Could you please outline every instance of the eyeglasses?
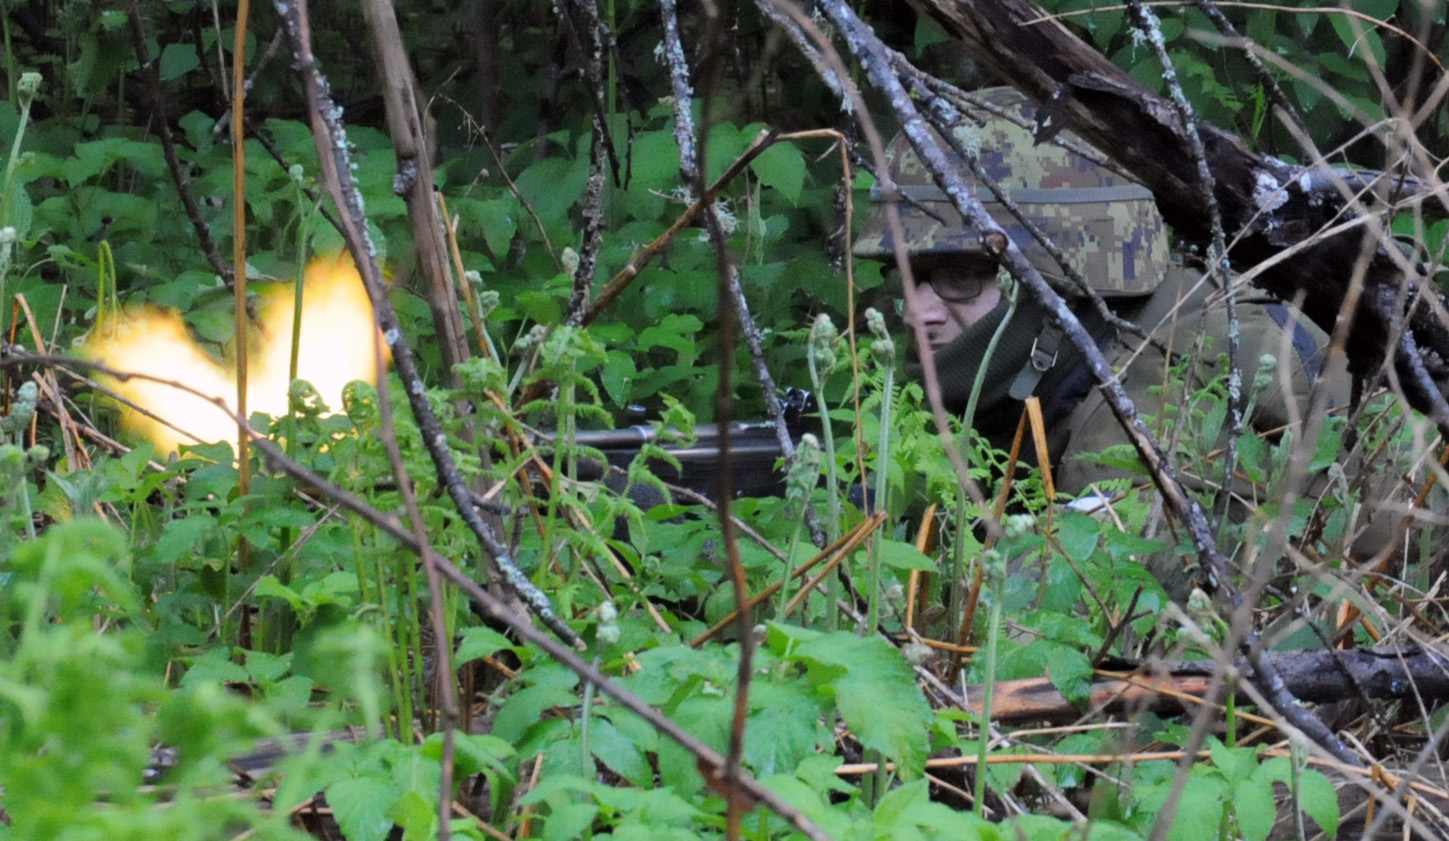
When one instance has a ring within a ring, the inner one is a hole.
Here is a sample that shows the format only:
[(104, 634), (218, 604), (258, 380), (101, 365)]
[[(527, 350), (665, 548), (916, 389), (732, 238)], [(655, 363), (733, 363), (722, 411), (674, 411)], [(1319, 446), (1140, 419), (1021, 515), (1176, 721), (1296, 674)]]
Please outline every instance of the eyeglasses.
[(996, 280), (996, 267), (993, 263), (980, 265), (957, 265), (940, 267), (921, 272), (917, 277), (918, 285), (930, 285), (940, 299), (949, 303), (968, 303), (978, 298), (990, 284), (994, 284)]

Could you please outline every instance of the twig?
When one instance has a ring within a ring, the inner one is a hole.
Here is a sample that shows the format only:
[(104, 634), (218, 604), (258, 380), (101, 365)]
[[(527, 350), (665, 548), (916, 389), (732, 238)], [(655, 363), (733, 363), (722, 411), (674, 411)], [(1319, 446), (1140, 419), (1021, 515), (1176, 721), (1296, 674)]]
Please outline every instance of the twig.
[(981, 242), (986, 251), (1035, 294), (1082, 355), (1114, 415), (1123, 426), (1176, 519), (1187, 528), (1195, 548), (1205, 591), (1215, 591), (1230, 604), (1238, 602), (1235, 591), (1226, 574), (1228, 564), (1217, 548), (1209, 523), (1200, 506), (1183, 488), (1169, 459), (1163, 454), (1094, 341), (1058, 293), (1050, 287), (1001, 227), (989, 216), (959, 173), (955, 172), (928, 130), (911, 98), (892, 73), (881, 44), (843, 0), (826, 0), (821, 7), (845, 36), (873, 84), (885, 93), (907, 136), (936, 181), (961, 214), (981, 231)]
[[(801, 594), (808, 593), (819, 583), (820, 575), (824, 575), (872, 534), (886, 520), (886, 512), (878, 509), (865, 521), (830, 545), (821, 549), (815, 556), (792, 571), (787, 578), (800, 578), (823, 560), (829, 560), (824, 570), (803, 587), (801, 592), (791, 603), (792, 607), (800, 598)], [(691, 648), (698, 648), (737, 619), (737, 612), (731, 612), (689, 643)], [(752, 608), (767, 600), (783, 586), (783, 581), (775, 581), (750, 599), (749, 603)], [(784, 614), (791, 612), (788, 605)]]
[[(405, 198), (419, 261), (428, 283), (430, 303), (450, 383), (460, 382), (453, 366), (468, 359), (469, 353), (453, 291), (432, 188), (430, 159), (395, 16), (390, 0), (363, 0), (364, 13), (380, 53), (389, 126), (397, 152), (400, 173), (393, 190)], [(398, 447), (391, 397), (385, 385), (378, 390), (379, 429), (413, 534), (424, 549), (424, 571), (429, 595), (431, 624), (434, 637), (435, 674), (441, 687), (440, 728), (443, 734), (438, 791), (438, 841), (450, 841), (457, 723), (460, 717), (450, 634), (444, 614), (445, 606), (440, 577), (411, 479)], [(386, 362), (381, 338), (373, 331), (374, 366), (379, 382), (386, 383)], [(308, 32), (306, 0), (296, 0), (298, 30)], [(470, 494), (454, 500), (459, 509), (472, 505)], [(415, 173), (411, 184), (405, 183), (409, 172)]]
[(351, 177), (351, 162), (339, 111), (332, 102), (326, 82), (317, 70), (310, 48), (310, 34), (300, 22), (297, 11), (300, 3), (281, 4), (297, 67), (305, 85), (326, 186), (339, 207), (348, 245), (371, 298), (378, 322), (392, 354), (426, 449), (432, 458), (441, 485), (446, 488), (459, 513), (493, 559), (502, 580), (549, 629), (571, 645), (582, 646), (582, 641), (554, 612), (548, 600), (518, 568), (472, 502), (470, 492), (458, 470), (447, 439), (427, 399), (426, 389), (385, 289), (365, 223), (361, 202)]
[[(246, 33), (250, 17), (250, 0), (239, 0), (234, 26), (232, 107), (235, 117), (232, 127), (232, 202), (233, 240), (232, 257), (235, 340), (235, 388), (237, 415), (248, 419), (248, 372), (249, 352), (246, 331), (247, 320), (245, 316), (250, 305), (247, 293), (245, 157), (244, 128), (244, 77)], [(249, 513), (251, 466), (247, 435), (239, 424), (236, 433), (236, 452), (238, 472), (238, 490), (243, 516)], [(237, 569), (244, 573), (250, 568), (251, 543), (243, 533), (237, 536)], [(250, 613), (242, 611), (237, 642), (246, 648), (250, 645)]]
[(594, 0), (571, 0), (583, 12), (590, 41), (586, 51), (569, 14), (570, 0), (555, 0), (556, 9), (584, 63), (586, 75), (586, 84), (594, 93), (593, 101), (594, 107), (590, 170), (580, 212), (584, 221), (583, 237), (577, 266), (573, 273), (573, 289), (567, 304), (565, 324), (571, 326), (579, 325), (587, 306), (602, 240), (605, 179), (604, 166), (610, 166), (615, 185), (620, 183), (617, 153), (610, 134), (604, 99), (607, 83), (603, 69), (605, 59), (604, 40), (605, 29)]
[(1296, 126), (1302, 134), (1306, 135), (1308, 130), (1301, 116), (1288, 99), (1271, 73), (1269, 73), (1257, 56), (1250, 40), (1243, 37), (1212, 0), (1195, 0), (1196, 7), (1204, 13), (1223, 36), (1239, 44), (1243, 55), (1269, 99), (1282, 115)]
[[(246, 78), (243, 87), (244, 94), (251, 91), (257, 78), (266, 68), (275, 56), (283, 40), (284, 36), (282, 29), (278, 28), (259, 57), (256, 58), (250, 73)], [(228, 101), (227, 109), (212, 127), (212, 134), (219, 137), (228, 130), (232, 116), (230, 104)]]
[[(617, 151), (608, 131), (607, 88), (603, 66), (605, 56), (604, 39), (605, 26), (600, 17), (594, 0), (554, 0), (554, 8), (562, 23), (562, 27), (578, 54), (585, 68), (585, 83), (589, 87), (595, 131), (600, 133), (615, 185), (621, 183)], [(569, 12), (574, 7), (580, 9), (589, 32), (588, 46), (585, 45)]]
[(1226, 515), (1238, 461), (1237, 443), (1244, 430), (1244, 414), (1247, 398), (1243, 388), (1240, 352), (1240, 329), (1221, 213), (1215, 194), (1215, 180), (1209, 167), (1194, 112), (1183, 91), (1166, 48), (1160, 19), (1139, 0), (1128, 0), (1129, 17), (1137, 31), (1151, 46), (1162, 68), (1164, 80), (1188, 144), (1188, 150), (1197, 172), (1202, 203), (1208, 212), (1211, 241), (1208, 265), (1208, 277), (1216, 279), (1223, 290), (1228, 324), (1227, 345), (1228, 367), (1228, 402), (1229, 428), (1223, 460), (1223, 481), (1214, 501), (1214, 521), (1220, 521)]
[[(828, 85), (841, 96), (843, 108), (856, 115), (876, 166), (877, 177), (886, 175), (884, 142), (875, 124), (869, 119), (864, 100), (831, 42), (814, 22), (796, 7), (781, 0), (755, 0), (776, 21), (797, 44), (807, 44), (813, 39), (820, 62), (815, 66)], [(923, 325), (918, 325), (913, 335), (921, 362), (926, 394), (943, 448), (955, 472), (962, 491), (980, 509), (985, 509), (985, 497), (971, 476), (955, 440), (944, 404), (934, 360)], [(908, 305), (915, 301), (916, 286), (904, 248), (905, 239), (898, 212), (893, 208), (886, 214), (897, 249), (896, 256)], [(988, 535), (999, 536), (1001, 527), (995, 518), (984, 518), (983, 523)], [(879, 182), (894, 196), (900, 195), (887, 176)], [(852, 358), (857, 358), (853, 326), (850, 333)], [(857, 436), (857, 450), (863, 463), (865, 449)]]
[[(689, 71), (679, 30), (677, 11), (674, 0), (663, 0), (661, 7), (664, 25), (664, 55), (669, 67), (675, 114), (674, 135), (680, 151), (680, 171), (685, 183), (694, 184), (700, 180), (692, 112), (693, 93), (689, 83)], [(767, 413), (772, 420), (777, 440), (788, 464), (795, 461), (795, 445), (789, 434), (777, 389), (764, 359), (763, 341), (740, 285), (737, 268), (729, 266), (727, 279), (730, 297), (740, 323), (742, 335), (749, 350), (756, 377), (761, 386)], [(828, 542), (814, 506), (806, 505), (804, 509), (805, 523), (815, 546), (822, 547)], [(717, 228), (717, 223), (708, 227), (712, 238)], [(712, 205), (709, 211), (712, 215), (717, 212)]]
[(591, 140), (591, 164), (585, 192), (580, 209), (584, 222), (583, 239), (577, 265), (573, 273), (573, 288), (567, 303), (564, 325), (577, 326), (582, 320), (588, 305), (598, 256), (602, 243), (603, 222), (604, 166), (606, 162), (606, 143), (601, 125), (596, 121)]
[[(59, 356), (41, 356), (9, 352), (0, 357), (0, 368), (26, 364), (93, 370), (120, 380), (135, 378), (167, 385), (212, 402), (218, 409), (228, 412), (246, 429), (257, 452), (274, 468), (299, 481), (318, 489), (319, 494), (389, 535), (409, 550), (419, 554), (495, 620), (506, 624), (526, 642), (533, 644), (666, 735), (698, 759), (701, 767), (717, 775), (724, 773), (725, 758), (663, 714), (603, 674), (565, 646), (533, 626), (501, 600), (487, 592), (452, 563), (421, 542), (393, 516), (380, 511), (287, 456), (279, 447), (257, 432), (228, 409), (224, 401), (177, 381), (140, 373), (119, 371), (100, 364)], [(741, 773), (735, 781), (749, 799), (764, 804), (811, 840), (829, 841), (829, 837), (805, 815), (747, 774)]]
[[(128, 14), (133, 44), (147, 97), (162, 145), (163, 154), (188, 220), (196, 233), (199, 244), (207, 261), (230, 289), (235, 285), (235, 273), (222, 256), (201, 213), (190, 188), (190, 179), (178, 156), (161, 87), (157, 63), (150, 57), (146, 44), (138, 0), (128, 0)], [(257, 319), (254, 307), (248, 306), (248, 316), (254, 323)]]
[[(753, 805), (743, 796), (743, 751), (755, 649), (754, 616), (748, 593), (749, 587), (730, 513), (733, 495), (730, 423), (733, 411), (732, 385), (736, 326), (732, 317), (732, 283), (736, 270), (730, 257), (713, 194), (708, 193), (704, 171), (696, 166), (687, 176), (693, 192), (702, 199), (703, 222), (715, 255), (718, 309), (718, 386), (715, 396), (715, 420), (720, 430), (719, 445), (721, 468), (716, 482), (722, 542), (735, 605), (738, 648), (735, 691), (727, 753), (717, 780), (709, 781), (726, 798), (726, 840), (740, 840), (744, 813)], [(707, 130), (699, 139), (699, 157), (707, 161), (706, 148), (713, 101), (725, 51), (726, 23), (719, 8), (708, 5), (704, 8), (705, 26), (698, 68), (703, 89), (703, 121)], [(681, 171), (687, 163), (682, 157)]]
[[(510, 175), (502, 159), (487, 133), (487, 127), (477, 122), (461, 104), (446, 96), (439, 93), (438, 98), (450, 104), (461, 113), (471, 132), (479, 138), (493, 160), (499, 174), (510, 193), (528, 215), (537, 229), (545, 249), (554, 265), (559, 271), (563, 272), (563, 264), (550, 239), (546, 227), (524, 194)], [(507, 255), (491, 255), (499, 261)], [(478, 177), (486, 175), (486, 171)]]
[[(377, 84), (383, 97), (388, 133), (395, 149), (397, 169), (391, 192), (404, 199), (418, 267), (424, 281), (437, 344), (443, 365), (442, 379), (451, 389), (461, 388), (461, 377), (455, 369), (471, 357), (463, 327), (435, 198), (430, 143), (425, 127), (425, 114), (419, 102), (415, 76), (402, 40), (392, 0), (366, 0), (361, 4), (374, 44), (378, 70)], [(342, 140), (340, 112), (327, 115), (326, 122), (337, 125), (331, 139)], [(350, 169), (343, 178), (350, 183), (353, 179)], [(346, 215), (343, 203), (338, 202), (339, 211)], [(354, 252), (354, 262), (363, 262)], [(318, 150), (325, 157), (330, 152)]]
[(752, 143), (717, 180), (704, 189), (668, 229), (633, 255), (630, 260), (601, 290), (579, 323), (583, 326), (589, 325), (616, 299), (679, 232), (693, 222), (702, 209), (708, 205), (721, 190), (778, 138), (774, 130), (762, 130)]

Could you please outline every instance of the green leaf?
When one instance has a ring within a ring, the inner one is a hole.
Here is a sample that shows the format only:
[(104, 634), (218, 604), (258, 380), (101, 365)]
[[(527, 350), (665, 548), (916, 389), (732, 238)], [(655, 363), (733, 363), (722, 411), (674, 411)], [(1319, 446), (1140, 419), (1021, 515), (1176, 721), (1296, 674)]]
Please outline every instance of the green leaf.
[(798, 148), (792, 144), (777, 142), (760, 154), (751, 164), (751, 168), (762, 184), (777, 191), (794, 205), (798, 205), (806, 167), (803, 156)]
[(1104, 546), (1112, 557), (1118, 559), (1130, 556), (1139, 556), (1161, 551), (1166, 548), (1166, 544), (1160, 541), (1144, 538), (1132, 533), (1122, 531), (1118, 529), (1107, 529), (1103, 532)]
[(504, 702), (495, 721), (493, 734), (515, 745), (530, 727), (539, 722), (544, 711), (555, 706), (571, 707), (578, 702), (573, 689), (578, 683), (578, 677), (563, 667), (539, 667), (528, 673), (534, 684), (510, 695)]
[(705, 325), (697, 316), (686, 314), (672, 314), (667, 316), (658, 324), (647, 327), (639, 333), (636, 341), (640, 350), (647, 350), (657, 347), (662, 347), (674, 350), (679, 354), (681, 363), (693, 360), (697, 354), (694, 337)]
[[(1340, 13), (1330, 13), (1329, 19), (1332, 26), (1347, 49), (1350, 58), (1357, 57), (1362, 61), (1371, 60), (1379, 67), (1383, 66), (1385, 59), (1385, 51), (1381, 36), (1372, 23)], [(1366, 50), (1372, 58), (1363, 56)]]
[(1336, 791), (1327, 777), (1317, 770), (1307, 769), (1301, 772), (1299, 784), (1299, 800), (1304, 812), (1315, 821), (1322, 830), (1331, 838), (1335, 838), (1339, 826), (1340, 814)]
[(929, 791), (926, 780), (921, 779), (895, 787), (880, 798), (873, 814), (873, 822), (877, 827), (888, 828), (899, 824), (912, 825), (911, 815), (929, 802)]
[(636, 187), (647, 189), (667, 190), (673, 185), (680, 183), (681, 176), (679, 167), (680, 153), (671, 131), (667, 130), (641, 131), (632, 141), (632, 177), (631, 188)]
[(249, 676), (245, 668), (230, 660), (230, 651), (224, 647), (213, 649), (194, 659), (179, 684), (184, 687), (205, 683), (222, 684), (232, 682), (239, 683), (247, 681)]
[(830, 734), (819, 724), (822, 714), (829, 711), (821, 708), (821, 700), (797, 682), (781, 684), (758, 682), (751, 687), (750, 700), (751, 709), (745, 732), (744, 757), (759, 778), (777, 773), (790, 773), (823, 742), (828, 743)]
[[(1188, 784), (1181, 789), (1177, 812), (1167, 837), (1171, 841), (1203, 841), (1216, 838), (1224, 817), (1223, 810), (1225, 792), (1222, 777), (1215, 772), (1200, 765), (1194, 767)], [(1137, 828), (1144, 833), (1154, 825), (1163, 805), (1175, 790), (1170, 777), (1171, 766), (1167, 765), (1164, 770), (1169, 774), (1168, 778), (1149, 787), (1139, 788), (1141, 795), (1135, 810)], [(1150, 770), (1146, 765), (1141, 770)]]
[(184, 131), (188, 145), (197, 150), (203, 150), (213, 145), (212, 132), (215, 125), (215, 119), (201, 111), (191, 111), (176, 122)]
[(1336, 53), (1325, 53), (1317, 57), (1321, 68), (1349, 80), (1360, 82), (1368, 82), (1371, 74), (1361, 61), (1352, 60)]
[(1277, 815), (1277, 810), (1271, 785), (1263, 785), (1251, 780), (1247, 780), (1234, 787), (1232, 806), (1244, 841), (1264, 841), (1272, 829)]
[(507, 254), (517, 230), (514, 215), (517, 209), (517, 202), (510, 198), (481, 201), (460, 201), (457, 205), (460, 221), (469, 223), (469, 227), (481, 233), (490, 251), (496, 256), (501, 257)]
[(571, 803), (553, 806), (544, 820), (542, 835), (543, 841), (572, 841), (576, 839), (589, 837), (587, 831), (598, 814), (600, 808), (594, 803)]
[(1089, 559), (1097, 546), (1100, 525), (1097, 520), (1090, 516), (1081, 513), (1068, 511), (1063, 513), (1056, 518), (1057, 532), (1056, 536), (1065, 556), (1079, 563), (1083, 563)]
[(455, 656), (455, 665), (460, 666), (466, 663), (495, 653), (502, 650), (512, 650), (516, 647), (502, 634), (488, 627), (478, 626), (464, 629), (461, 633), (462, 638)]
[(924, 15), (917, 16), (913, 40), (915, 54), (918, 58), (924, 49), (936, 43), (949, 42), (951, 39), (937, 23), (928, 16)]
[(932, 718), (930, 710), (915, 680), (914, 673), (898, 651), (878, 637), (861, 638), (843, 631), (823, 635), (796, 648), (793, 658), (806, 661), (820, 668), (811, 671), (811, 679), (820, 688), (833, 691), (841, 717), (867, 748), (878, 750), (888, 758), (896, 761), (903, 779), (912, 779), (921, 773), (927, 749), (926, 734)]
[(1214, 736), (1209, 738), (1209, 749), (1213, 764), (1231, 785), (1236, 785), (1248, 779), (1258, 767), (1257, 752), (1255, 748), (1229, 748)]
[(705, 153), (707, 157), (705, 162), (706, 180), (711, 182), (723, 175), (725, 170), (744, 150), (752, 137), (742, 136), (741, 130), (732, 123), (722, 121), (714, 124), (710, 129)]
[(625, 352), (611, 349), (607, 353), (607, 358), (600, 372), (600, 378), (607, 394), (614, 403), (620, 406), (626, 405), (630, 399), (630, 384), (637, 375), (638, 370), (632, 357)]
[(168, 521), (163, 528), (163, 532), (154, 545), (156, 560), (162, 563), (173, 563), (184, 555), (189, 554), (197, 542), (217, 526), (216, 519), (210, 515), (192, 511), (186, 518)]
[(1263, 469), (1266, 462), (1267, 446), (1263, 439), (1254, 434), (1245, 434), (1238, 439), (1238, 449), (1239, 465), (1248, 479), (1256, 483), (1262, 483), (1266, 477)]
[(895, 568), (909, 570), (917, 570), (925, 572), (938, 572), (936, 564), (931, 558), (918, 550), (914, 545), (905, 542), (890, 540), (885, 540), (881, 542), (879, 559), (885, 564)]
[[(1400, 5), (1400, 0), (1356, 0), (1352, 5), (1353, 9), (1377, 20), (1386, 20), (1396, 12)], [(1365, 26), (1369, 25), (1365, 21)]]
[[(515, 754), (513, 747), (501, 739), (487, 734), (471, 734), (460, 732), (455, 735), (455, 760), (460, 778), (488, 770), (508, 772), (503, 762)], [(421, 748), (420, 755), (426, 758), (441, 761), (443, 742), (442, 733), (434, 733), (429, 736)]]
[(183, 43), (173, 43), (166, 46), (162, 51), (159, 61), (159, 73), (162, 81), (169, 81), (180, 77), (200, 67), (200, 62), (195, 45)]
[(350, 841), (385, 841), (394, 824), (389, 814), (390, 807), (398, 795), (391, 780), (382, 776), (371, 775), (337, 781), (326, 790), (326, 799), (345, 837)]
[(1307, 468), (1309, 475), (1318, 474), (1337, 461), (1343, 442), (1343, 433), (1346, 422), (1342, 417), (1331, 416), (1324, 419), (1323, 427), (1315, 443), (1315, 450)]
[(407, 791), (386, 810), (386, 816), (403, 829), (403, 841), (418, 841), (434, 837), (437, 827), (437, 809), (435, 803), (431, 803), (416, 791)]
[(653, 771), (643, 753), (635, 743), (626, 737), (607, 718), (595, 717), (589, 724), (589, 749), (592, 755), (605, 765), (639, 788), (650, 788), (653, 784)]
[(275, 575), (267, 575), (259, 579), (254, 590), (256, 596), (260, 598), (267, 597), (279, 598), (287, 602), (294, 611), (301, 611), (303, 607), (303, 601), (300, 595), (290, 587), (280, 582)]
[(1092, 673), (1092, 665), (1087, 656), (1076, 649), (1061, 645), (1054, 646), (1047, 658), (1046, 673), (1053, 685), (1070, 702), (1079, 709), (1085, 709), (1090, 697), (1090, 685)]
[(545, 225), (551, 228), (568, 224), (568, 211), (582, 196), (588, 175), (588, 159), (572, 160), (555, 156), (543, 158), (530, 166), (516, 179), (516, 185)]

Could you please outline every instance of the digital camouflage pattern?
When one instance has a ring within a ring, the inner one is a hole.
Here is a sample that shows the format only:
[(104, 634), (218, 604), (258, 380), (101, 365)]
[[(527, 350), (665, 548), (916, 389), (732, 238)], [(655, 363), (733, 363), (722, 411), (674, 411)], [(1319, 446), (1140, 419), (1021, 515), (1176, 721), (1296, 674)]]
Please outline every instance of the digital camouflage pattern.
[[(1165, 224), (1148, 189), (1071, 151), (1055, 140), (1037, 145), (1029, 129), (984, 110), (971, 110), (954, 133), (964, 148), (978, 149), (982, 170), (1000, 186), (1027, 217), (1052, 240), (1078, 274), (1104, 297), (1138, 296), (1154, 291), (1170, 263)], [(896, 136), (887, 149), (888, 172), (908, 200), (897, 204), (909, 256), (984, 252), (975, 227), (967, 224), (938, 187), (903, 133)], [(987, 211), (1009, 234), (1037, 270), (1050, 280), (1061, 280), (1064, 274), (1049, 254), (984, 186), (976, 184), (966, 165), (942, 144), (976, 191)], [(896, 256), (884, 202), (877, 184), (871, 215), (853, 249), (857, 256), (892, 261)], [(979, 97), (1032, 123), (1036, 107), (1010, 87), (979, 92)], [(1077, 136), (1062, 131), (1059, 140), (1086, 146)]]

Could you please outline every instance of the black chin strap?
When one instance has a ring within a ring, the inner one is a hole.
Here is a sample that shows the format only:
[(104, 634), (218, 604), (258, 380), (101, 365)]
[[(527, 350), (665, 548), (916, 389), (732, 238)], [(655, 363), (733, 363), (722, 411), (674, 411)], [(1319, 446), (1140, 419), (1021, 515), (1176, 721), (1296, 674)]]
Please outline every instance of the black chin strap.
[(1055, 365), (1063, 332), (1054, 320), (1048, 320), (1034, 341), (1027, 363), (1018, 372), (1011, 384), (1008, 393), (1011, 398), (1018, 401), (1024, 401), (1033, 394), (1043, 377)]

